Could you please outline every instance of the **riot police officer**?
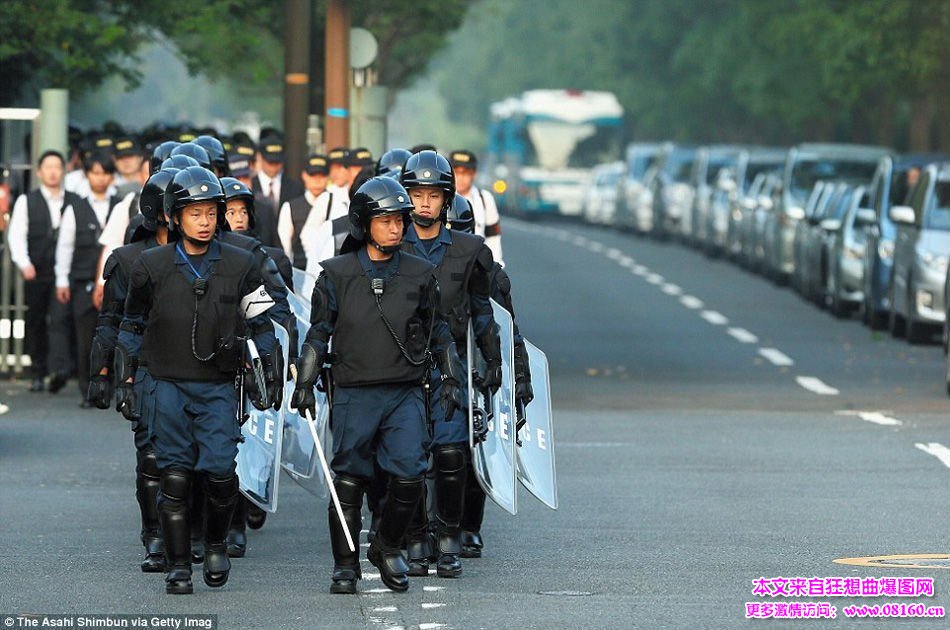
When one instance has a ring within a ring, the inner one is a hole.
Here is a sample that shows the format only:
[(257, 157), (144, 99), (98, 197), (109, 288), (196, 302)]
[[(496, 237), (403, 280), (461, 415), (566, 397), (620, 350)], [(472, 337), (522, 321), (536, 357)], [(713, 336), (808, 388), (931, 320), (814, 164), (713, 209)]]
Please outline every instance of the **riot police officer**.
[[(512, 318), (513, 329), (515, 386), (515, 396), (521, 411), (534, 399), (529, 362), (524, 338), (521, 334), (516, 318), (511, 296), (511, 282), (504, 268), (496, 261), (493, 266), (490, 285), (492, 299), (508, 311)], [(460, 540), (462, 558), (481, 558), (484, 542), (480, 531), (484, 515), (486, 496), (476, 477), (474, 468), (469, 461), (462, 518)], [(476, 224), (471, 202), (457, 193), (453, 205), (448, 210), (445, 227), (471, 234), (475, 234)]]
[(376, 175), (384, 175), (393, 177), (398, 179), (406, 162), (412, 154), (408, 150), (400, 148), (394, 148), (386, 152), (381, 156), (376, 165)]
[[(438, 313), (439, 291), (432, 264), (399, 250), (412, 205), (404, 188), (392, 178), (376, 177), (365, 183), (352, 198), (349, 214), (351, 227), (346, 253), (325, 261), (312, 295), (311, 325), (297, 364), (297, 385), (290, 405), (313, 418), (315, 403), (314, 385), (325, 361), (330, 363), (332, 379), (333, 482), (351, 538), (356, 541), (361, 528), (361, 507), (365, 485), (374, 473), (374, 463), (389, 475), (388, 493), (378, 531), (366, 555), (377, 568), (386, 587), (400, 592), (409, 589), (408, 568), (400, 547), (408, 522), (422, 492), (428, 441), (423, 385), (429, 360), (433, 356), (442, 374), (441, 403), (445, 414), (451, 415), (459, 408), (461, 376), (455, 346), (447, 325)], [(360, 574), (358, 553), (350, 551), (335, 508), (330, 504), (329, 521), (335, 566), (330, 590), (334, 593), (354, 593)], [(332, 338), (333, 354), (328, 350)]]
[[(494, 264), (491, 252), (480, 237), (450, 230), (443, 225), (456, 195), (452, 168), (444, 157), (433, 151), (426, 150), (415, 154), (407, 160), (400, 176), (414, 207), (403, 249), (424, 258), (435, 265), (442, 297), (440, 310), (448, 322), (457, 346), (464, 347), (470, 321), (479, 347), (487, 365), (484, 385), (494, 393), (501, 384), (501, 350), (489, 300), (490, 274)], [(461, 413), (439, 417), (438, 409), (432, 409), (433, 429), (432, 451), (435, 482), (435, 507), (438, 547), (437, 574), (441, 577), (457, 577), (461, 576), (460, 549), (460, 528), (467, 475), (469, 428), (466, 415)], [(412, 575), (428, 575), (427, 531), (424, 506), (420, 505), (408, 538), (408, 553)], [(439, 382), (436, 374), (430, 386), (438, 392)]]
[[(189, 523), (189, 498), (193, 481), (200, 473), (207, 497), (203, 580), (216, 588), (226, 584), (230, 569), (225, 537), (238, 492), (235, 461), (240, 433), (235, 377), (243, 367), (244, 336), (250, 335), (258, 346), (266, 372), (274, 373), (275, 337), (266, 313), (275, 303), (267, 293), (252, 255), (213, 238), (226, 209), (223, 191), (215, 174), (201, 167), (189, 167), (175, 174), (162, 200), (171, 228), (179, 237), (176, 242), (142, 252), (132, 269), (124, 316), (115, 353), (117, 408), (127, 415), (136, 408), (134, 377), (140, 358), (148, 361), (154, 408), (149, 434), (160, 473), (159, 511), (167, 561), (166, 593), (192, 593)], [(252, 378), (244, 386), (252, 390), (255, 407), (266, 408), (268, 400)]]
[[(157, 172), (149, 178), (141, 192), (139, 207), (144, 219), (143, 223), (133, 236), (132, 243), (114, 250), (105, 263), (103, 274), (105, 279), (104, 294), (89, 358), (91, 375), (87, 399), (100, 409), (108, 409), (113, 392), (112, 369), (115, 346), (124, 312), (131, 270), (142, 251), (167, 244), (168, 233), (163, 214), (163, 193), (178, 169)], [(151, 389), (146, 362), (142, 360), (138, 365), (134, 386), (139, 409), (126, 409), (132, 428), (136, 450), (136, 498), (140, 508), (141, 522), (140, 538), (145, 548), (145, 557), (141, 564), (142, 572), (163, 572), (165, 568), (164, 541), (161, 534), (157, 504), (160, 474), (154, 451), (148, 439), (148, 424), (152, 415), (147, 411), (155, 407), (148, 402)]]

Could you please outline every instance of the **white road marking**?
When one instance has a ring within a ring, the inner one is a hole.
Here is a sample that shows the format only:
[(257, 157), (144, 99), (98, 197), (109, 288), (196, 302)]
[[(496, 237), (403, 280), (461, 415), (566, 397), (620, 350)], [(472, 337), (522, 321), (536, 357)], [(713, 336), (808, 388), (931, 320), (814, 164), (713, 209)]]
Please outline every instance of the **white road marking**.
[(702, 308), (704, 304), (701, 300), (691, 295), (684, 295), (679, 300), (682, 305), (688, 308), (693, 310)]
[(881, 412), (877, 411), (866, 411), (842, 410), (835, 412), (836, 415), (849, 416), (855, 416), (865, 421), (885, 426), (900, 426), (903, 424), (901, 420), (888, 416)]
[(377, 594), (392, 593), (393, 591), (387, 588), (376, 588), (374, 589), (368, 589), (360, 591), (360, 593), (365, 594)]
[(789, 357), (777, 349), (773, 348), (759, 348), (758, 354), (766, 359), (774, 365), (782, 367), (794, 365), (794, 361)]
[(758, 337), (750, 332), (742, 328), (734, 327), (727, 330), (728, 334), (737, 340), (742, 343), (758, 343)]
[(802, 387), (819, 395), (839, 395), (839, 390), (824, 383), (819, 379), (815, 377), (798, 376), (795, 381)]
[(715, 325), (724, 325), (728, 323), (728, 319), (723, 315), (716, 311), (708, 310), (704, 310), (701, 314), (702, 318), (709, 323)]
[(443, 607), (447, 605), (446, 603), (422, 603), (421, 606), (424, 609), (431, 609)]
[(435, 623), (420, 623), (419, 626), (420, 630), (434, 630), (438, 628), (442, 628), (446, 627), (445, 624)]
[(571, 243), (579, 247), (586, 247), (589, 241), (585, 238), (580, 236), (575, 236), (571, 239)]
[(674, 296), (678, 296), (682, 294), (682, 289), (678, 286), (671, 283), (666, 283), (661, 288), (662, 292), (668, 295)]
[(377, 607), (373, 609), (373, 612), (394, 612), (398, 611), (398, 606), (383, 606), (381, 607)]
[(664, 278), (660, 275), (656, 273), (651, 273), (644, 278), (649, 283), (654, 285), (658, 285), (664, 283)]
[(625, 256), (618, 259), (618, 263), (622, 266), (630, 268), (636, 265), (635, 259)]
[(601, 243), (594, 241), (590, 241), (587, 246), (588, 250), (594, 253), (600, 253), (605, 250), (605, 246)]
[(379, 580), (381, 575), (377, 572), (368, 572), (364, 571), (362, 574), (362, 578), (368, 580)]
[(615, 248), (608, 248), (605, 253), (608, 258), (614, 260), (619, 260), (623, 258), (623, 253), (619, 250)]
[(649, 269), (642, 265), (637, 264), (632, 267), (632, 272), (637, 275), (643, 276), (649, 273)]
[(445, 587), (441, 586), (424, 586), (423, 589), (424, 592), (436, 592), (440, 591), (445, 590)]
[(950, 467), (950, 449), (937, 442), (931, 442), (926, 444), (922, 443), (915, 443), (915, 446), (919, 449), (938, 458), (945, 466)]

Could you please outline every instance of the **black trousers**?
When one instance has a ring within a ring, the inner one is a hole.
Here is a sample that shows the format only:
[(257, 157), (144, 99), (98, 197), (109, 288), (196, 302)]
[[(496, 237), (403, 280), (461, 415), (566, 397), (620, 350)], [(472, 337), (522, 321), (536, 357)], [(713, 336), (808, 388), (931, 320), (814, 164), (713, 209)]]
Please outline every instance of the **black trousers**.
[(48, 371), (48, 358), (50, 343), (48, 332), (48, 319), (51, 303), (55, 301), (54, 281), (52, 277), (38, 277), (33, 280), (24, 282), (24, 296), (27, 309), (25, 315), (25, 349), (31, 360), (31, 373), (33, 378), (44, 378)]
[(75, 349), (74, 338), (73, 315), (72, 299), (65, 304), (60, 303), (56, 297), (55, 286), (52, 293), (48, 316), (49, 362), (48, 368), (50, 373), (60, 373), (68, 376), (72, 374), (73, 362), (73, 357)]
[(87, 396), (90, 377), (90, 353), (99, 314), (93, 303), (92, 296), (96, 281), (71, 281), (71, 308), (76, 347), (76, 363), (79, 391), (83, 400)]

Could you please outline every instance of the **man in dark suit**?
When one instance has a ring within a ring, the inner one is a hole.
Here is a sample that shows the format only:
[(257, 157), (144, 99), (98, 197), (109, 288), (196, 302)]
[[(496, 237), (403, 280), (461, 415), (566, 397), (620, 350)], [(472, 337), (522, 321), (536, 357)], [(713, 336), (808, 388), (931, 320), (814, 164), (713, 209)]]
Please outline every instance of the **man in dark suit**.
[(262, 138), (258, 148), (260, 157), (258, 172), (252, 180), (252, 188), (256, 196), (262, 196), (270, 202), (271, 212), (258, 212), (257, 237), (265, 246), (280, 247), (281, 245), (277, 230), (277, 212), (283, 204), (304, 194), (304, 188), (299, 180), (283, 172), (284, 152), (283, 142), (278, 136), (267, 136)]

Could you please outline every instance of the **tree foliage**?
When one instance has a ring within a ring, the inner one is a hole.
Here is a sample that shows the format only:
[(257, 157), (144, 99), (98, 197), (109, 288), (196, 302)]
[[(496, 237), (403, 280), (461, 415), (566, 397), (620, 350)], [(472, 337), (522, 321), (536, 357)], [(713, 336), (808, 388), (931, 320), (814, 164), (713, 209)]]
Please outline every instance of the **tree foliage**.
[(950, 1), (933, 0), (592, 0), (583, 4), (565, 0), (483, 0), (459, 33), (452, 38), (447, 54), (432, 63), (433, 72), (458, 119), (486, 121), (489, 103), (527, 89), (569, 87), (615, 91), (627, 110), (630, 134), (636, 138), (783, 143), (814, 139), (874, 142), (927, 149), (938, 141), (950, 145), (950, 127), (945, 114), (950, 104), (950, 48), (944, 43), (950, 24)]

